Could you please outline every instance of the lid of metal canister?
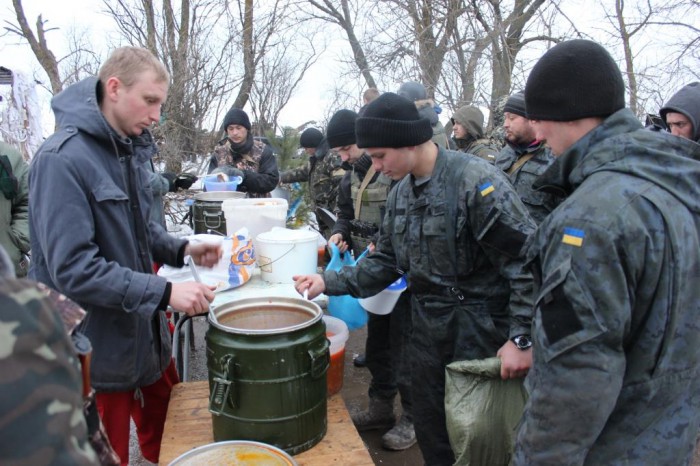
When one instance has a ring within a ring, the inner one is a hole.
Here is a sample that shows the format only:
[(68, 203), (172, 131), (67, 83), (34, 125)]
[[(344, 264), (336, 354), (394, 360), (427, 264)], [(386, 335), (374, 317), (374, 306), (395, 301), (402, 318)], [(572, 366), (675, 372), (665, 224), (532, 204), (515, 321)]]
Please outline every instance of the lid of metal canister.
[(314, 302), (300, 298), (280, 297), (259, 297), (238, 300), (215, 307), (213, 313), (216, 319), (209, 318), (210, 324), (226, 332), (250, 335), (266, 335), (286, 333), (306, 328), (321, 320), (323, 314), (321, 308)]

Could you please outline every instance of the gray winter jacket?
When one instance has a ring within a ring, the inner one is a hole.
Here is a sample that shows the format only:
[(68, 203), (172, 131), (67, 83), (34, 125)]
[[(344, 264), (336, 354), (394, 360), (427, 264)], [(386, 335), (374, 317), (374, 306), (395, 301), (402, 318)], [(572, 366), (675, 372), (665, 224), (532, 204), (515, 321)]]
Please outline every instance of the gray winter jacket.
[(528, 247), (528, 258), (535, 270), (535, 303), (533, 363), (526, 380), (529, 397), (515, 444), (514, 465), (622, 465), (649, 466), (690, 464), (700, 423), (700, 329), (700, 289), (696, 284), (700, 265), (700, 163), (690, 158), (700, 156), (700, 145), (665, 133), (644, 131), (632, 112), (623, 108), (575, 143), (537, 180), (534, 187), (569, 196), (543, 221)]
[(141, 136), (131, 139), (119, 136), (108, 124), (99, 108), (96, 91), (99, 81), (93, 77), (72, 85), (53, 98), (52, 105), (59, 129), (45, 141), (33, 159), (30, 171), (30, 225), (32, 252), (30, 276), (61, 292), (81, 305), (89, 313), (81, 325), (93, 346), (91, 372), (92, 384), (97, 391), (124, 391), (151, 384), (159, 378), (171, 360), (171, 344), (166, 319), (161, 309), (166, 298), (167, 280), (152, 273), (152, 261), (181, 266), (185, 242), (169, 236), (159, 224), (148, 221), (152, 200), (149, 165), (155, 144), (147, 130)]

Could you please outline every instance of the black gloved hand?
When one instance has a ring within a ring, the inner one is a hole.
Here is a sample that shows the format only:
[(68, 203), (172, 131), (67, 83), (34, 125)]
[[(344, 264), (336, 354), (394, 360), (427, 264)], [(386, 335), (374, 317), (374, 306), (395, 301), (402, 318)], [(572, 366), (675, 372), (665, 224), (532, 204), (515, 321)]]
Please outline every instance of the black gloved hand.
[(173, 173), (169, 172), (164, 172), (160, 175), (167, 180), (169, 184), (169, 189), (168, 187), (169, 192), (176, 192), (177, 190), (177, 186), (176, 188), (175, 182), (177, 175)]
[(194, 175), (189, 173), (184, 172), (179, 174), (175, 180), (175, 186), (179, 189), (187, 190), (191, 187), (194, 182), (198, 180), (198, 177)]

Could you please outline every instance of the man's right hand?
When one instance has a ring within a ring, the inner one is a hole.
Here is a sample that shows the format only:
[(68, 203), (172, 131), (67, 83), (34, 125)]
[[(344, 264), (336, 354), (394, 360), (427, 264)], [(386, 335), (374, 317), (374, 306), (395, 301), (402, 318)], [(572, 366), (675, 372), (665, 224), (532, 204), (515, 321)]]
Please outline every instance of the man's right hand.
[(213, 290), (216, 288), (196, 282), (183, 282), (181, 283), (172, 283), (171, 294), (169, 304), (174, 310), (185, 313), (190, 316), (205, 313), (209, 310), (209, 303), (213, 301), (215, 296)]
[(349, 246), (348, 243), (343, 240), (343, 237), (341, 233), (336, 233), (331, 236), (328, 240), (329, 243), (332, 243), (337, 245), (340, 253), (344, 253), (348, 250)]
[(295, 288), (299, 294), (304, 295), (304, 291), (307, 291), (307, 299), (313, 299), (325, 291), (325, 283), (322, 275), (318, 274), (313, 274), (311, 275), (301, 275), (293, 276), (292, 278), (295, 282), (294, 284)]

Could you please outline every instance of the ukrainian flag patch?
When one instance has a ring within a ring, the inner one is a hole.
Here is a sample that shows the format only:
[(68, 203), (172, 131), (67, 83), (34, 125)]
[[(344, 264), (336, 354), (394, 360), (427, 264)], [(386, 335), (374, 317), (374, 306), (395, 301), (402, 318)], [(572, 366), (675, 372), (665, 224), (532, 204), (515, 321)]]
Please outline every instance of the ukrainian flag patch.
[(568, 227), (564, 228), (564, 232), (562, 240), (563, 243), (579, 247), (581, 248), (585, 234), (586, 233), (582, 230)]
[(479, 186), (480, 194), (484, 197), (491, 193), (491, 192), (495, 191), (495, 188), (491, 182), (489, 181)]

